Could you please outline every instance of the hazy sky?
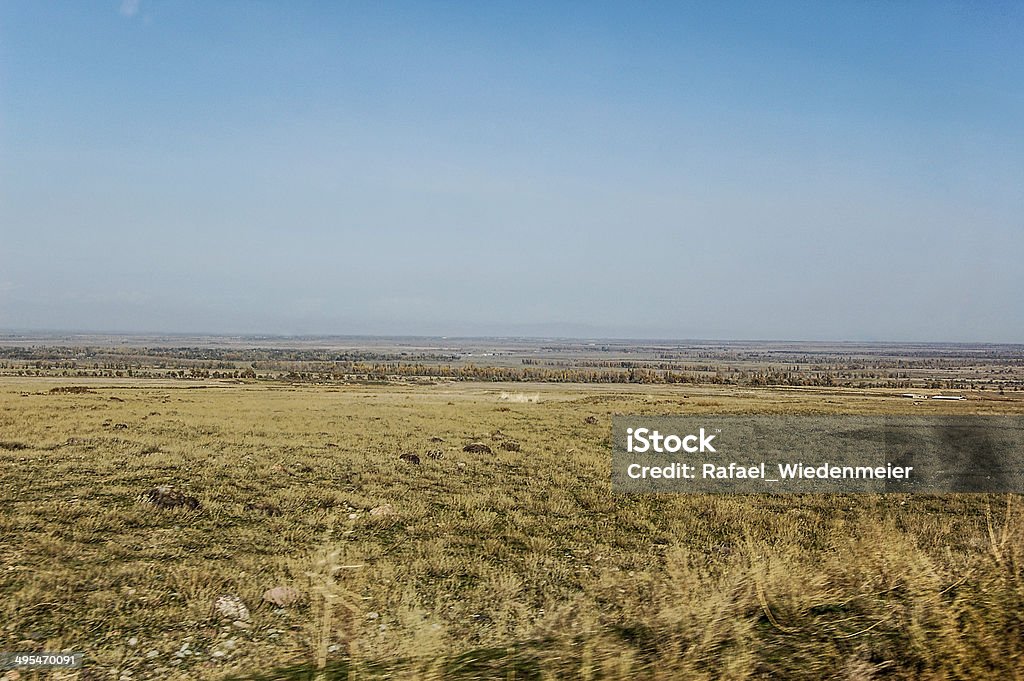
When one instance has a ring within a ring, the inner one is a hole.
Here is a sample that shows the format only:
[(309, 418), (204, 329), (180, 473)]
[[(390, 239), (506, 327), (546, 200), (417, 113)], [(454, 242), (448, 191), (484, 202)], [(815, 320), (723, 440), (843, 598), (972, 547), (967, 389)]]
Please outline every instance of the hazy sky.
[(504, 334), (636, 337), (977, 341), (1024, 341), (1024, 3), (1014, 2), (507, 3), (169, 2), (7, 2), (0, 3), (0, 331), (53, 329), (173, 332), (491, 335)]

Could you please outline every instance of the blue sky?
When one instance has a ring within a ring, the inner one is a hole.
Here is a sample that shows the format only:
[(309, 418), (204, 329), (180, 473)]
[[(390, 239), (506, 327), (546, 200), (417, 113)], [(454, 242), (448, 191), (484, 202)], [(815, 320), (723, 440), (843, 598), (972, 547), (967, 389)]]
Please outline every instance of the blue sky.
[(0, 5), (0, 329), (313, 334), (561, 335), (631, 337), (1024, 342), (1024, 5), (1017, 3), (344, 3), (128, 2), (6, 2)]

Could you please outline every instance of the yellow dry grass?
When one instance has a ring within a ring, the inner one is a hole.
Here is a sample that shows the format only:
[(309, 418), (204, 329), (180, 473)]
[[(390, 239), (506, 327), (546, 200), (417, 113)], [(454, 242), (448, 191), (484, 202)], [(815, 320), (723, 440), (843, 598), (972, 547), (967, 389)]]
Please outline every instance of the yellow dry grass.
[[(609, 426), (612, 413), (890, 413), (915, 409), (936, 413), (1024, 413), (1020, 398), (913, 405), (885, 391), (617, 386), (467, 384), (312, 387), (275, 384), (77, 381), (92, 393), (50, 393), (67, 379), (2, 379), (0, 391), (0, 651), (73, 650), (86, 652), (87, 666), (69, 678), (198, 679), (247, 678), (806, 678), (1020, 678), (1024, 664), (1024, 521), (1018, 498), (1003, 496), (622, 497), (609, 491)], [(170, 485), (202, 501), (200, 511), (154, 509), (136, 497), (156, 485)], [(220, 620), (213, 603), (224, 594), (238, 596), (252, 612), (249, 621)], [(304, 599), (287, 609), (260, 602), (266, 588), (296, 586)], [(489, 443), (494, 454), (462, 452), (473, 440)], [(420, 454), (420, 466), (399, 460), (403, 451)], [(505, 439), (519, 442), (519, 452), (500, 448)], [(393, 513), (368, 513), (388, 503)]]

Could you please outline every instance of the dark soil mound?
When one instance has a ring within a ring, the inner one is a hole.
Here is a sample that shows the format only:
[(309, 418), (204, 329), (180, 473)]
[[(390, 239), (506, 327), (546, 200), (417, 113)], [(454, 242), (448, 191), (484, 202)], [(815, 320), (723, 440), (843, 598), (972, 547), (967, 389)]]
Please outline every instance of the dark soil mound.
[(201, 508), (201, 504), (197, 498), (185, 494), (168, 486), (160, 486), (142, 493), (143, 500), (161, 509), (170, 509), (184, 507), (193, 510), (197, 510)]

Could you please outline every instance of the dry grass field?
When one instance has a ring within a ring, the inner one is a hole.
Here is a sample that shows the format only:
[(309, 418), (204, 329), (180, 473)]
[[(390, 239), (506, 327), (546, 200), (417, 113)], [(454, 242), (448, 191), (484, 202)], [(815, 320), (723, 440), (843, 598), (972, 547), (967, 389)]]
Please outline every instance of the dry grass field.
[[(0, 651), (84, 651), (85, 668), (47, 676), (10, 672), (4, 678), (153, 679), (473, 678), (685, 679), (1011, 679), (1024, 677), (1024, 510), (1017, 496), (620, 496), (609, 492), (610, 418), (613, 413), (893, 413), (914, 409), (937, 413), (1024, 413), (1022, 395), (914, 405), (890, 391), (706, 387), (483, 384), (302, 386), (260, 382), (3, 378), (0, 386)], [(199, 500), (200, 508), (158, 508), (140, 495), (165, 484)], [(279, 585), (294, 588), (283, 606), (264, 601), (264, 592)], [(484, 442), (492, 453), (462, 451), (470, 442)], [(419, 464), (399, 458), (415, 452)]]

